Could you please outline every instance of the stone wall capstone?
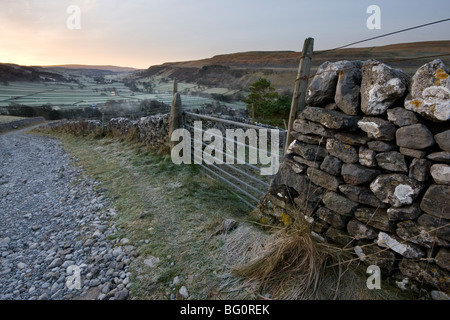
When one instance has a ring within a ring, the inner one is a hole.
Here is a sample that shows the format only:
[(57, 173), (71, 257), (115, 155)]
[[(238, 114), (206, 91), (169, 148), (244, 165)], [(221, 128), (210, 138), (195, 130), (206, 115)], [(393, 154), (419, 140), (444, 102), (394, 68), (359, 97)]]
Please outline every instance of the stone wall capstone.
[(306, 217), (314, 234), (336, 245), (351, 247), (360, 260), (369, 265), (378, 265), (385, 276), (396, 276), (432, 290), (450, 293), (450, 88), (449, 71), (442, 61), (438, 59), (421, 66), (411, 79), (402, 71), (388, 66), (375, 60), (327, 62), (320, 66), (307, 91), (307, 106), (295, 120), (292, 134), (294, 138), (267, 193), (257, 206), (261, 218), (272, 223), (281, 223)]

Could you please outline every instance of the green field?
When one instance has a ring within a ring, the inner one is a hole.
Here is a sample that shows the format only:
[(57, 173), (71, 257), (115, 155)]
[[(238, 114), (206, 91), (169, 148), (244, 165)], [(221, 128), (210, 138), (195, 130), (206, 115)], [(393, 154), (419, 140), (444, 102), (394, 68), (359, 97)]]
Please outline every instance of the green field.
[[(103, 104), (109, 101), (123, 101), (138, 102), (145, 99), (156, 100), (170, 105), (172, 100), (172, 95), (171, 91), (172, 83), (162, 83), (153, 89), (154, 93), (134, 92), (132, 91), (122, 83), (118, 82), (103, 84), (98, 84), (94, 82), (86, 82), (81, 86), (74, 83), (61, 83), (12, 82), (7, 85), (0, 85), (0, 107), (7, 107), (13, 104), (32, 106), (39, 106), (50, 104), (55, 107), (66, 108), (95, 106)], [(181, 93), (183, 105), (187, 108), (196, 108), (213, 101), (211, 98), (201, 97), (193, 95)], [(224, 103), (228, 106), (234, 108), (242, 108), (246, 106), (241, 102), (237, 102), (232, 104)], [(193, 85), (185, 84), (180, 84), (178, 88), (186, 89), (190, 89)]]

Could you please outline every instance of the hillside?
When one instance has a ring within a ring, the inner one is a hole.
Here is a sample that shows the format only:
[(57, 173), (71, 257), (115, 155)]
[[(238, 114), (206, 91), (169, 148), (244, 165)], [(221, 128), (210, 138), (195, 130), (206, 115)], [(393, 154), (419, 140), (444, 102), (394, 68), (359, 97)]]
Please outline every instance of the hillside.
[(91, 65), (71, 64), (67, 64), (65, 65), (59, 65), (43, 66), (43, 68), (50, 69), (58, 69), (71, 70), (75, 69), (76, 70), (101, 70), (108, 71), (116, 73), (131, 72), (137, 71), (139, 70), (134, 68), (128, 67), (124, 67), (108, 65)]
[(138, 71), (138, 69), (126, 67), (110, 66), (84, 65), (71, 64), (69, 65), (41, 66), (24, 66), (8, 63), (0, 63), (0, 82), (21, 81), (29, 82), (48, 81), (63, 81), (61, 82), (72, 81), (75, 76), (75, 78), (81, 76), (94, 77), (110, 75), (120, 75)]
[[(291, 90), (295, 79), (301, 52), (289, 51), (255, 51), (218, 55), (211, 58), (192, 61), (170, 62), (160, 65), (152, 66), (146, 70), (133, 73), (132, 78), (136, 80), (160, 77), (167, 79), (177, 78), (179, 81), (212, 87), (223, 87), (233, 89), (245, 89), (260, 77), (268, 78), (278, 90)], [(450, 41), (430, 41), (426, 42), (405, 43), (375, 47), (351, 48), (323, 52), (319, 51), (314, 52), (312, 63), (312, 72), (314, 72), (320, 64), (326, 61), (375, 59), (379, 61), (388, 63), (391, 67), (400, 68), (411, 74), (419, 67), (432, 58), (417, 59), (417, 57), (446, 54), (450, 54)], [(441, 58), (446, 64), (450, 66), (450, 56)]]
[(129, 73), (139, 71), (138, 69), (127, 67), (122, 67), (106, 65), (89, 65), (71, 64), (66, 65), (62, 65), (46, 66), (42, 67), (42, 68), (51, 72), (57, 73), (62, 75), (67, 78), (87, 77), (96, 78), (94, 77), (116, 76), (120, 76), (125, 75)]
[(65, 78), (61, 74), (52, 72), (38, 67), (22, 66), (15, 64), (4, 63), (0, 63), (0, 81), (6, 83), (10, 81), (26, 81), (30, 82), (43, 81), (65, 81)]

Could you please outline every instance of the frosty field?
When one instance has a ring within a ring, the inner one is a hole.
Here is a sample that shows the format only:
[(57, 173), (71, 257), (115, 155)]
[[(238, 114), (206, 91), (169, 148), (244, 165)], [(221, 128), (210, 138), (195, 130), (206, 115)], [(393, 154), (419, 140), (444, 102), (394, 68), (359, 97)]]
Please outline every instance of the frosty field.
[[(109, 101), (131, 101), (138, 102), (146, 99), (155, 100), (170, 105), (172, 100), (172, 93), (170, 89), (171, 84), (162, 84), (154, 89), (154, 93), (134, 92), (122, 83), (118, 82), (103, 84), (99, 84), (92, 82), (87, 82), (82, 85), (74, 83), (57, 83), (12, 82), (7, 85), (0, 85), (0, 107), (7, 107), (13, 104), (32, 106), (41, 106), (49, 104), (55, 107), (65, 108), (78, 107), (85, 107), (101, 105)], [(214, 99), (182, 93), (182, 99), (183, 103), (186, 108), (195, 108), (207, 103), (211, 103)], [(225, 103), (227, 106), (235, 108), (243, 108), (245, 104), (238, 102), (234, 103)]]

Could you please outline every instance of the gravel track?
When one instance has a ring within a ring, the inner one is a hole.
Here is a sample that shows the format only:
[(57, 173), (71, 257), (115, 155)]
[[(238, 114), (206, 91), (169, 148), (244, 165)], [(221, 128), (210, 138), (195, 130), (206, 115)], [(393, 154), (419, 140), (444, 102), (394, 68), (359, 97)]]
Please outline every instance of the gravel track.
[(127, 244), (127, 239), (120, 240), (113, 236), (117, 231), (112, 218), (117, 214), (98, 182), (83, 175), (82, 169), (73, 163), (78, 159), (73, 158), (62, 149), (59, 140), (25, 133), (29, 128), (0, 135), (0, 300), (37, 300), (52, 299), (59, 300), (82, 299), (129, 299), (130, 279), (129, 265), (136, 252), (135, 247)]

